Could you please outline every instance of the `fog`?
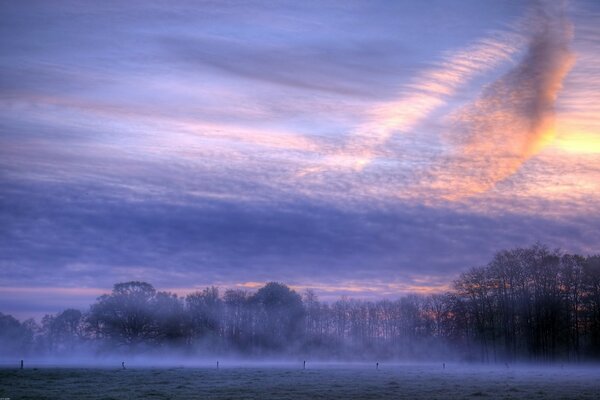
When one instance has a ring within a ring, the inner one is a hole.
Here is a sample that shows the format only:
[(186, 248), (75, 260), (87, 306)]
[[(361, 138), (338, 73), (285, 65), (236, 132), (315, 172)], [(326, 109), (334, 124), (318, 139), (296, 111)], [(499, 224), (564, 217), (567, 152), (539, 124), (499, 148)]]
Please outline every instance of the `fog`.
[(80, 398), (95, 399), (118, 398), (142, 399), (153, 398), (167, 399), (178, 398), (255, 399), (275, 398), (280, 399), (363, 399), (367, 398), (388, 399), (408, 398), (413, 399), (460, 399), (476, 397), (491, 399), (522, 398), (567, 399), (596, 399), (599, 390), (598, 369), (581, 366), (520, 365), (507, 367), (497, 364), (463, 364), (417, 363), (380, 363), (377, 369), (376, 363), (307, 363), (306, 370), (300, 362), (254, 362), (229, 360), (217, 369), (216, 363), (168, 366), (164, 364), (154, 367), (140, 360), (122, 369), (120, 363), (94, 368), (67, 367), (55, 368), (51, 365), (19, 369), (0, 368), (0, 395), (16, 398)]
[(514, 364), (545, 363), (560, 365), (567, 363), (587, 363), (600, 360), (600, 257), (566, 254), (538, 245), (532, 247), (501, 251), (485, 266), (471, 269), (457, 278), (448, 293), (426, 296), (408, 295), (395, 300), (369, 301), (345, 298), (330, 303), (322, 301), (310, 290), (300, 294), (281, 283), (270, 282), (255, 292), (228, 290), (223, 293), (213, 286), (184, 297), (157, 290), (150, 283), (133, 281), (115, 284), (111, 293), (100, 296), (87, 310), (68, 309), (45, 317), (39, 323), (33, 320), (19, 321), (11, 316), (0, 313), (0, 363), (12, 365), (27, 359), (27, 365), (69, 365), (120, 366), (123, 361), (130, 366), (216, 366), (218, 360), (220, 367), (258, 362), (271, 365), (288, 364), (328, 365), (323, 362), (386, 364), (401, 362), (418, 363), (431, 362), (439, 366), (472, 362), (492, 364), (507, 368)]

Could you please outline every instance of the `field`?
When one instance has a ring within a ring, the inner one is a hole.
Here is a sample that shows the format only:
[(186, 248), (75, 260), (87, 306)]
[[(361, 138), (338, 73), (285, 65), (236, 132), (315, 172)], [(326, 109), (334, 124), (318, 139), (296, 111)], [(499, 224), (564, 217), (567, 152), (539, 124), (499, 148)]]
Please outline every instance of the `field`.
[(600, 367), (579, 368), (571, 367), (493, 367), (446, 365), (445, 369), (440, 365), (381, 365), (377, 371), (374, 364), (307, 364), (307, 369), (303, 370), (301, 364), (262, 364), (227, 366), (222, 363), (221, 368), (207, 367), (144, 368), (140, 366), (130, 366), (123, 371), (118, 364), (115, 368), (56, 367), (44, 366), (21, 369), (4, 367), (0, 369), (0, 398), (21, 399), (180, 399), (194, 398), (207, 399), (464, 399), (474, 398), (499, 399), (600, 399)]

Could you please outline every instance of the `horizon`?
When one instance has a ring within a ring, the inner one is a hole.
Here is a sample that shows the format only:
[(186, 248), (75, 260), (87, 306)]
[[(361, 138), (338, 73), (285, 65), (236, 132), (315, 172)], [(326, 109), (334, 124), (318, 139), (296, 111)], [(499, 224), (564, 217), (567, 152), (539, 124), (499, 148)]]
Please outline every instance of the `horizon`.
[[(32, 306), (39, 310), (34, 313), (26, 311), (13, 311), (9, 309), (0, 310), (4, 314), (11, 315), (21, 321), (32, 318), (39, 323), (44, 316), (58, 313), (68, 309), (76, 309), (83, 312), (87, 311), (92, 303), (100, 296), (110, 293), (114, 285), (122, 282), (116, 282), (109, 287), (99, 288), (65, 288), (57, 287), (44, 290), (44, 294), (58, 298), (60, 306), (51, 305), (47, 310), (40, 310), (37, 300), (31, 304), (29, 298), (32, 293), (40, 294), (40, 288), (34, 287), (4, 288), (6, 294), (12, 296), (12, 302), (22, 308)], [(427, 286), (419, 290), (412, 288), (400, 288), (382, 284), (378, 287), (366, 289), (362, 284), (355, 287), (345, 287), (335, 286), (330, 288), (319, 286), (300, 286), (277, 281), (287, 286), (302, 296), (307, 290), (312, 290), (318, 295), (319, 301), (331, 303), (342, 298), (371, 301), (384, 300), (394, 300), (409, 295), (417, 295), (424, 296), (430, 294), (444, 293), (449, 290), (449, 282), (435, 287)], [(156, 287), (157, 291), (175, 294), (181, 299), (185, 298), (187, 295), (199, 292), (208, 287), (216, 287), (221, 293), (230, 289), (246, 290), (250, 295), (273, 280), (262, 282), (245, 282), (228, 286), (216, 284), (198, 284), (188, 287), (170, 288)], [(140, 280), (146, 282), (154, 286), (151, 280)], [(74, 301), (70, 305), (66, 301)]]
[[(343, 288), (337, 286), (333, 288), (325, 288), (317, 286), (299, 286), (280, 281), (246, 282), (229, 286), (220, 285), (217, 283), (197, 284), (190, 287), (180, 288), (167, 288), (155, 287), (156, 291), (174, 294), (184, 301), (186, 296), (199, 293), (205, 289), (215, 287), (221, 295), (228, 290), (243, 290), (251, 295), (268, 283), (274, 282), (283, 284), (304, 297), (308, 290), (313, 292), (320, 302), (331, 304), (336, 301), (345, 299), (363, 301), (375, 301), (388, 300), (395, 301), (410, 295), (423, 296), (453, 292), (452, 284), (460, 278), (459, 274), (447, 282), (441, 283), (437, 287), (425, 286), (418, 290), (413, 287), (407, 288), (400, 288), (389, 285), (382, 285), (368, 291), (362, 286)], [(27, 312), (11, 312), (11, 310), (0, 310), (0, 312), (14, 317), (21, 321), (32, 319), (40, 323), (43, 317), (49, 315), (56, 315), (60, 312), (70, 309), (78, 310), (85, 314), (100, 296), (110, 294), (115, 285), (126, 282), (115, 282), (110, 288), (53, 288), (48, 290), (49, 294), (58, 297), (62, 308), (52, 307), (45, 311)], [(40, 288), (32, 287), (22, 287), (14, 289), (5, 289), (7, 294), (11, 294), (14, 303), (27, 307), (31, 293), (39, 293)], [(600, 254), (589, 254), (582, 257), (598, 257)], [(140, 281), (154, 286), (152, 282), (147, 280)], [(561, 254), (567, 254), (558, 249), (554, 249)], [(76, 301), (69, 305), (65, 301), (72, 301)], [(59, 297), (67, 292), (64, 299)], [(32, 303), (33, 307), (39, 307), (36, 303)]]
[(334, 300), (344, 295), (368, 299), (397, 298), (410, 293), (442, 292), (468, 268), (486, 265), (498, 251), (541, 243), (571, 254), (600, 255), (600, 32), (597, 28), (600, 4), (594, 0), (484, 2), (468, 0), (455, 7), (437, 0), (422, 4), (418, 2), (211, 2), (45, 3), (12, 2), (2, 5), (0, 28), (0, 311), (22, 319), (55, 313), (72, 306), (83, 309), (118, 282), (147, 281), (164, 290), (186, 293), (209, 286), (254, 290), (268, 281), (282, 282), (301, 292), (312, 287), (320, 298)]
[(251, 292), (241, 289), (220, 290), (213, 286), (185, 295), (161, 291), (148, 282), (134, 281), (116, 283), (111, 292), (100, 296), (84, 312), (70, 307), (59, 313), (44, 316), (40, 323), (30, 320), (20, 322), (12, 316), (0, 313), (0, 359), (24, 355), (29, 360), (52, 360), (62, 356), (63, 362), (122, 355), (162, 357), (187, 356), (267, 359), (301, 357), (317, 360), (445, 361), (464, 361), (488, 363), (530, 361), (551, 363), (598, 361), (600, 353), (598, 304), (600, 300), (600, 255), (586, 257), (549, 250), (545, 245), (502, 250), (484, 267), (476, 267), (462, 273), (445, 294), (407, 295), (393, 299), (365, 300), (343, 297), (333, 301), (321, 301), (312, 290), (301, 294), (283, 283), (270, 282)]
[[(455, 284), (462, 280), (465, 274), (478, 268), (489, 268), (508, 253), (523, 251), (545, 251), (558, 257), (581, 257), (577, 263), (581, 269), (586, 262), (580, 260), (587, 260), (593, 263), (600, 259), (600, 254), (591, 254), (583, 255), (567, 253), (558, 249), (550, 249), (545, 245), (537, 243), (531, 247), (525, 248), (504, 249), (495, 253), (494, 258), (484, 265), (471, 267), (464, 270), (448, 282), (442, 283), (437, 287), (425, 286), (418, 290), (413, 287), (407, 288), (399, 288), (389, 285), (385, 286), (385, 290), (374, 288), (367, 292), (363, 286), (345, 288), (341, 291), (338, 286), (332, 289), (316, 286), (312, 287), (292, 285), (282, 281), (247, 282), (230, 286), (223, 286), (216, 283), (211, 283), (184, 288), (167, 288), (155, 287), (151, 281), (145, 280), (122, 282), (115, 282), (111, 288), (54, 288), (49, 292), (55, 296), (59, 296), (66, 292), (69, 300), (78, 299), (75, 303), (57, 310), (53, 307), (50, 311), (40, 312), (35, 314), (14, 312), (10, 310), (0, 310), (2, 314), (14, 317), (21, 322), (32, 318), (36, 323), (42, 322), (42, 318), (49, 316), (54, 317), (67, 310), (76, 310), (85, 315), (90, 311), (94, 301), (98, 301), (102, 296), (111, 294), (119, 285), (136, 283), (149, 284), (158, 292), (175, 295), (178, 300), (185, 304), (189, 295), (201, 295), (204, 290), (216, 289), (221, 301), (226, 291), (242, 291), (250, 297), (254, 295), (262, 288), (273, 283), (283, 285), (299, 295), (305, 300), (306, 296), (313, 296), (316, 301), (325, 304), (332, 304), (338, 301), (360, 301), (365, 302), (398, 301), (409, 296), (417, 296), (426, 301), (432, 295), (445, 295), (456, 292)], [(14, 296), (12, 301), (27, 305), (27, 296), (33, 293), (39, 292), (39, 288), (22, 287), (6, 291)], [(524, 274), (527, 269), (534, 267), (526, 264)], [(60, 304), (67, 300), (60, 299)], [(560, 279), (570, 279), (564, 276)]]

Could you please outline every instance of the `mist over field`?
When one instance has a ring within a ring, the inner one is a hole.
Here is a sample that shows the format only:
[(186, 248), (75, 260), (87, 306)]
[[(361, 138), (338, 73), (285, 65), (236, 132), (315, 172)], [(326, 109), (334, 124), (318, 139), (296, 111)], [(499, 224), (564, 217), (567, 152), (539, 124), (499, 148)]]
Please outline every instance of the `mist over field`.
[(231, 366), (220, 368), (137, 368), (122, 370), (112, 368), (40, 368), (21, 371), (0, 369), (0, 395), (21, 398), (49, 399), (54, 398), (117, 399), (176, 398), (253, 399), (275, 398), (280, 399), (362, 399), (366, 398), (389, 399), (407, 398), (414, 399), (456, 399), (479, 398), (499, 399), (514, 398), (539, 399), (596, 399), (600, 385), (598, 381), (598, 369), (580, 367), (576, 368), (520, 367), (515, 368), (447, 365), (445, 370), (439, 365), (418, 364), (396, 365), (382, 365), (376, 370), (373, 364), (314, 365), (304, 370), (298, 364), (274, 365), (264, 363), (259, 365)]
[(236, 364), (241, 360), (283, 361), (426, 362), (474, 362), (495, 363), (508, 366), (516, 362), (570, 363), (600, 361), (600, 257), (567, 254), (537, 245), (498, 252), (487, 266), (468, 270), (455, 280), (450, 291), (426, 296), (410, 295), (394, 300), (371, 301), (345, 298), (332, 302), (320, 302), (314, 291), (306, 290), (302, 295), (282, 283), (271, 282), (253, 292), (233, 288), (220, 293), (218, 288), (212, 286), (180, 298), (177, 294), (157, 290), (149, 283), (135, 281), (115, 284), (111, 293), (102, 295), (85, 311), (70, 309), (42, 318), (40, 325), (34, 319), (20, 322), (9, 315), (0, 314), (0, 353), (5, 361), (11, 358), (52, 364), (117, 365), (125, 360), (136, 365), (196, 365), (218, 361)]

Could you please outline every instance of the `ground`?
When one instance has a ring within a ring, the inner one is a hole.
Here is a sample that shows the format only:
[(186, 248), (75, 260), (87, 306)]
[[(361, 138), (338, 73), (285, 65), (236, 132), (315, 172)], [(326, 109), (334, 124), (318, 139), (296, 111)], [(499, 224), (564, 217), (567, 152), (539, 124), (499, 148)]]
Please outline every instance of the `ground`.
[(308, 363), (306, 371), (302, 369), (302, 363), (281, 365), (263, 364), (236, 366), (222, 362), (218, 371), (215, 366), (160, 368), (129, 366), (126, 370), (120, 369), (120, 364), (112, 368), (55, 367), (41, 366), (22, 369), (4, 367), (0, 369), (0, 399), (186, 399), (190, 398), (209, 399), (467, 399), (474, 398), (497, 399), (600, 399), (600, 367), (537, 367), (491, 366), (429, 365), (391, 365), (381, 364), (377, 370), (375, 364), (329, 365)]

